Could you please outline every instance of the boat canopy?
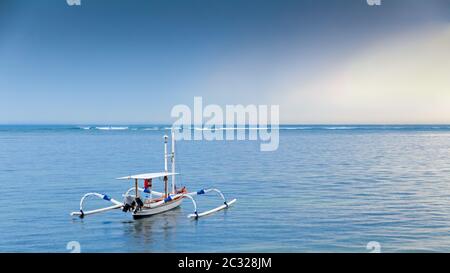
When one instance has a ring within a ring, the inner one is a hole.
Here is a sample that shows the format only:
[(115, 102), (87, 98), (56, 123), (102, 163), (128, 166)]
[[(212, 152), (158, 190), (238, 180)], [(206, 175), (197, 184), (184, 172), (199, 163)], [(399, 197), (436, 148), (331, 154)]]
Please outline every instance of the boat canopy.
[(137, 179), (139, 180), (150, 179), (168, 176), (172, 176), (178, 174), (178, 173), (160, 172), (156, 173), (149, 173), (132, 175), (124, 177), (117, 178), (115, 179), (124, 180)]

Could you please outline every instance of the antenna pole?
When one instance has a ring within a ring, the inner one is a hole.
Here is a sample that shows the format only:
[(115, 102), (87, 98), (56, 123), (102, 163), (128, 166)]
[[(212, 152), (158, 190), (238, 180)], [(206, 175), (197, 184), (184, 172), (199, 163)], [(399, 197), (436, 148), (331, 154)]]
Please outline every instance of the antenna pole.
[[(173, 129), (171, 131), (172, 144), (171, 142), (172, 155), (171, 158), (172, 164), (171, 168), (172, 173), (174, 173), (175, 173), (175, 135)], [(173, 174), (172, 176), (172, 193), (175, 194), (176, 184), (175, 179), (175, 175)]]

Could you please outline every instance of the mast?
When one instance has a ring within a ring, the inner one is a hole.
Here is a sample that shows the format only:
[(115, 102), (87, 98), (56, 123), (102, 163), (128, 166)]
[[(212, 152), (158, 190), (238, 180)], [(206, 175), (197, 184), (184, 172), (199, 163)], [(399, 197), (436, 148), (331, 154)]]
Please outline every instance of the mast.
[(138, 192), (138, 179), (135, 179), (135, 198), (137, 199), (139, 197)]
[[(171, 172), (174, 173), (175, 173), (175, 141), (174, 132), (172, 128), (171, 132), (171, 136), (172, 140), (171, 147), (172, 151), (171, 160), (172, 165), (171, 166)], [(175, 175), (172, 175), (172, 193), (175, 194), (176, 184), (175, 179)]]
[(167, 152), (168, 154), (167, 144), (168, 140), (168, 136), (166, 135), (164, 135), (164, 165), (165, 163), (164, 168), (165, 172), (168, 172), (168, 156)]
[[(164, 135), (164, 165), (165, 163), (164, 169), (167, 174), (168, 171), (168, 148), (167, 150), (168, 136), (166, 135)], [(168, 180), (167, 176), (164, 176), (164, 186), (165, 190), (164, 195), (165, 199), (168, 195)]]
[(167, 198), (169, 196), (168, 189), (168, 177), (166, 176), (165, 175), (163, 179), (164, 181), (164, 188), (165, 186), (164, 191), (164, 198)]

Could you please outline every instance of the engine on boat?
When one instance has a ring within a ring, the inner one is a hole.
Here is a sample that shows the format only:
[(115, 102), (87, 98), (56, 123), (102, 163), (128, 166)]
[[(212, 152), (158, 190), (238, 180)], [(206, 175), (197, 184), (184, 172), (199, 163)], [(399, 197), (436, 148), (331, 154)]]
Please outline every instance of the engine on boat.
[(143, 201), (138, 197), (136, 199), (135, 197), (136, 207), (134, 211), (135, 212), (139, 211), (144, 205)]
[(124, 202), (123, 200), (124, 205), (122, 209), (123, 212), (127, 212), (134, 209), (136, 205), (136, 203), (133, 197), (129, 195), (127, 195), (126, 197), (125, 195)]
[(123, 212), (127, 212), (131, 211), (136, 212), (140, 210), (141, 210), (144, 205), (143, 201), (138, 197), (134, 197), (130, 195), (126, 195), (128, 196), (125, 196), (124, 201), (123, 200), (124, 205), (122, 209)]

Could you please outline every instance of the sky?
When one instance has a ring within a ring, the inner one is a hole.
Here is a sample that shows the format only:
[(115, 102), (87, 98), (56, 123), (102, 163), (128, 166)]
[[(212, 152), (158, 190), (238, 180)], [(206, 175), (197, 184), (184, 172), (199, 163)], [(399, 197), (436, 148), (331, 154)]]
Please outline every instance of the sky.
[(80, 6), (68, 6), (65, 0), (0, 0), (0, 124), (104, 124), (169, 123), (175, 121), (170, 115), (172, 107), (178, 104), (193, 106), (194, 96), (202, 96), (204, 104), (255, 104), (280, 105), (280, 123), (299, 124), (377, 124), (450, 123), (450, 0), (382, 0), (381, 6), (369, 6), (365, 0), (187, 0), (82, 0)]

